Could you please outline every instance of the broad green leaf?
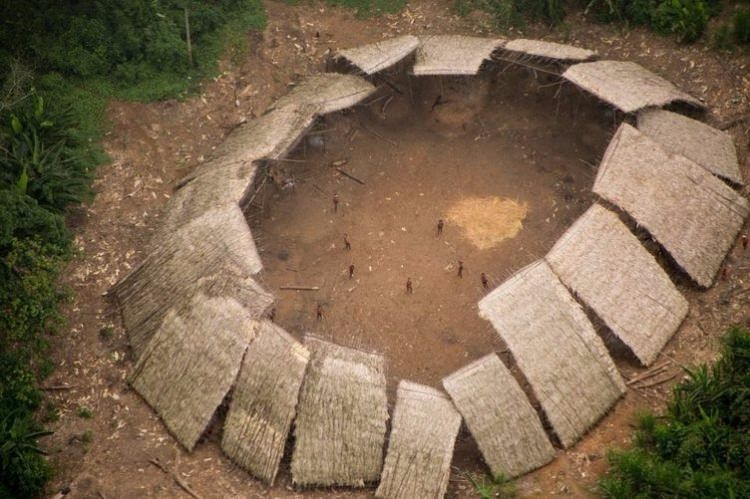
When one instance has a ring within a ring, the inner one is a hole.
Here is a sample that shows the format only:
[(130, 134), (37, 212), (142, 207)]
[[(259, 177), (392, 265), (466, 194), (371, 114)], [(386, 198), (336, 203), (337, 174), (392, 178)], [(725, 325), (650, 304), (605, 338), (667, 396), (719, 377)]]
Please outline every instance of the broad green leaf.
[(26, 166), (24, 166), (20, 176), (17, 182), (17, 188), (20, 193), (25, 195), (27, 191), (29, 177), (28, 176)]
[(40, 118), (42, 116), (44, 109), (44, 101), (42, 96), (37, 96), (36, 98), (35, 105), (35, 109), (34, 113), (36, 118)]
[(20, 121), (16, 115), (12, 115), (11, 120), (11, 126), (13, 130), (16, 134), (21, 133), (23, 127)]

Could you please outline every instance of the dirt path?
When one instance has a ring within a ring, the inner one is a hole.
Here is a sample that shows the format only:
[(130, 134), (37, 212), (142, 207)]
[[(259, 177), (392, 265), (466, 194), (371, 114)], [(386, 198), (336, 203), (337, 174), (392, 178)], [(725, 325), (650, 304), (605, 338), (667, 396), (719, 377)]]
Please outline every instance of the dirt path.
[[(448, 1), (416, 1), (401, 14), (368, 21), (357, 20), (352, 13), (318, 4), (294, 6), (268, 1), (269, 25), (264, 33), (251, 35), (251, 50), (241, 67), (226, 66), (220, 77), (206, 83), (200, 94), (184, 102), (141, 103), (112, 103), (108, 112), (112, 127), (105, 142), (113, 161), (98, 171), (96, 200), (74, 216), (80, 257), (69, 266), (67, 281), (75, 296), (68, 308), (71, 328), (54, 339), (57, 368), (46, 382), (51, 399), (61, 408), (61, 419), (52, 425), (57, 433), (44, 442), (60, 472), (51, 489), (72, 486), (70, 497), (172, 497), (185, 495), (172, 479), (148, 461), (154, 456), (178, 471), (182, 479), (204, 497), (279, 497), (304, 495), (291, 490), (286, 462), (276, 487), (268, 491), (223, 457), (216, 443), (220, 431), (215, 427), (192, 455), (180, 450), (150, 409), (123, 381), (133, 362), (115, 310), (102, 294), (144, 255), (139, 251), (158, 222), (159, 212), (170, 195), (173, 182), (202, 160), (235, 125), (260, 113), (302, 75), (321, 70), (326, 50), (369, 42), (402, 33), (482, 33), (480, 16), (462, 20), (451, 15)], [(568, 41), (598, 50), (604, 57), (634, 60), (662, 74), (690, 92), (705, 99), (712, 112), (709, 122), (720, 123), (750, 111), (750, 60), (716, 53), (701, 45), (685, 47), (641, 31), (619, 34), (610, 26), (590, 25), (571, 17), (566, 30), (549, 34), (549, 39)], [(519, 491), (530, 496), (585, 495), (605, 465), (604, 448), (627, 442), (632, 414), (640, 408), (661, 405), (669, 383), (629, 394), (583, 441), (546, 467), (519, 480)], [(682, 286), (691, 303), (690, 317), (667, 347), (663, 359), (672, 361), (670, 373), (680, 373), (678, 365), (706, 361), (714, 356), (716, 336), (731, 323), (747, 323), (749, 256), (736, 247), (729, 259), (729, 278), (705, 293)], [(524, 244), (529, 236), (539, 244), (539, 255), (564, 227), (557, 225), (546, 233), (538, 216), (538, 196), (566, 198), (555, 182), (576, 187), (569, 193), (576, 201), (587, 180), (576, 173), (579, 167), (564, 160), (577, 153), (560, 135), (560, 167), (569, 169), (574, 181), (568, 184), (560, 171), (522, 195), (500, 189), (509, 178), (497, 178), (485, 193), (473, 172), (467, 179), (475, 196), (498, 195), (529, 203), (523, 230), (500, 245)], [(426, 211), (402, 224), (394, 216), (413, 207), (403, 204), (384, 214), (385, 223), (351, 229), (353, 244), (368, 232), (382, 231), (399, 244), (422, 244), (411, 237), (427, 237), (441, 207)], [(454, 463), (459, 471), (483, 472), (470, 437), (461, 434)], [(398, 175), (383, 179), (382, 192), (389, 190), (415, 199), (419, 189), (396, 187), (408, 180), (409, 168)], [(454, 343), (448, 335), (435, 337), (435, 348), (452, 347), (455, 360), (477, 346), (469, 341)], [(471, 496), (470, 487), (462, 473), (454, 471), (449, 490), (450, 497)], [(444, 239), (471, 256), (473, 250), (449, 221)], [(731, 130), (740, 145), (744, 178), (750, 178), (747, 160), (747, 132), (735, 126)], [(340, 188), (343, 199), (358, 186), (328, 175), (323, 189)], [(467, 302), (474, 302), (482, 291), (468, 278), (458, 294)], [(372, 492), (318, 490), (303, 493), (308, 496), (366, 496)], [(443, 247), (430, 265), (441, 267), (436, 280), (455, 255)], [(420, 308), (429, 297), (422, 292), (436, 283), (415, 281), (415, 304)], [(389, 151), (390, 158), (405, 163), (418, 152), (417, 148)], [(559, 143), (550, 135), (530, 134), (528, 149), (540, 144)], [(385, 273), (377, 287), (398, 289), (401, 279)], [(502, 268), (522, 265), (522, 259), (504, 262), (489, 272), (502, 281)], [(381, 198), (357, 198), (356, 203), (373, 203), (369, 209), (379, 210), (386, 206)], [(377, 178), (377, 167), (360, 161), (362, 177)], [(508, 165), (533, 165), (531, 157), (518, 157), (508, 156)], [(487, 162), (490, 151), (477, 144), (476, 163)], [(598, 142), (578, 144), (583, 156), (595, 152)], [(421, 148), (425, 158), (434, 151), (435, 143), (424, 138)], [(309, 321), (309, 304), (303, 303), (304, 317), (288, 316), (285, 320)], [(515, 116), (511, 130), (524, 120), (540, 120), (538, 116)], [(92, 409), (92, 419), (77, 416), (80, 405)], [(416, 127), (405, 132), (417, 138), (432, 136)], [(321, 237), (323, 244), (339, 240), (332, 230)], [(325, 223), (325, 201), (320, 199), (319, 223)], [(420, 379), (430, 382), (445, 373), (434, 371)], [(451, 161), (438, 161), (440, 171), (450, 172)], [(492, 348), (493, 340), (482, 336), (481, 348)], [(429, 192), (437, 199), (442, 194), (433, 183)], [(571, 209), (564, 219), (571, 219), (584, 207)], [(485, 265), (470, 264), (468, 277)], [(459, 315), (445, 329), (458, 330)], [(525, 36), (542, 36), (545, 31), (532, 29)], [(359, 264), (358, 279), (370, 278)], [(338, 320), (334, 308), (328, 311), (330, 321)], [(620, 365), (628, 374), (635, 370), (625, 362)], [(551, 163), (535, 157), (537, 168)], [(276, 209), (294, 211), (282, 201)], [(401, 361), (396, 358), (391, 366), (398, 372)], [(478, 252), (465, 260), (482, 261)], [(437, 286), (436, 293), (448, 294), (449, 289)], [(320, 154), (321, 164), (332, 157)], [(446, 199), (445, 209), (456, 199)]]

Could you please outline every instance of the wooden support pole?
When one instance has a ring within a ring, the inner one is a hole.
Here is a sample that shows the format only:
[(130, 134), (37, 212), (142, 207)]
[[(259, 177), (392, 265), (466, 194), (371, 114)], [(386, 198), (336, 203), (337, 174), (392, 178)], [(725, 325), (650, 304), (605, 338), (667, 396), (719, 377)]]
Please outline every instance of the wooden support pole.
[(187, 5), (184, 9), (184, 15), (186, 35), (187, 50), (188, 60), (191, 67), (194, 66), (192, 53), (191, 34), (190, 30), (188, 10)]

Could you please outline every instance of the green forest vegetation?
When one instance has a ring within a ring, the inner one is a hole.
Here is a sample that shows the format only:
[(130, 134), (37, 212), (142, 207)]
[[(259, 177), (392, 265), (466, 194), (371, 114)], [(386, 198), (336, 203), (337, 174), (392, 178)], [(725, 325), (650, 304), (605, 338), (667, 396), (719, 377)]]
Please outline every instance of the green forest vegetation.
[[(325, 2), (332, 6), (338, 6), (353, 9), (360, 18), (367, 18), (375, 15), (395, 13), (403, 9), (407, 5), (407, 0), (328, 0)], [(286, 0), (296, 4), (301, 0)]]
[[(52, 471), (36, 441), (47, 433), (43, 425), (56, 416), (53, 408), (44, 408), (40, 383), (52, 368), (48, 356), (49, 338), (65, 326), (58, 305), (68, 296), (57, 280), (75, 249), (64, 219), (71, 208), (91, 197), (90, 184), (96, 166), (107, 160), (100, 143), (105, 126), (103, 114), (108, 98), (150, 100), (184, 96), (215, 70), (218, 57), (229, 44), (241, 48), (247, 29), (262, 27), (266, 21), (260, 0), (135, 0), (124, 2), (113, 0), (75, 1), (45, 0), (1, 1), (0, 6), (0, 145), (0, 497), (38, 497)], [(187, 52), (186, 12), (190, 28), (191, 54)]]
[(688, 379), (675, 387), (665, 414), (658, 416), (648, 413), (640, 417), (634, 445), (631, 449), (610, 451), (608, 458), (611, 466), (608, 474), (599, 482), (603, 496), (617, 499), (660, 498), (735, 498), (750, 497), (750, 331), (733, 327), (725, 334), (722, 358), (712, 366), (702, 366), (686, 372)]
[(710, 36), (717, 48), (750, 47), (750, 3), (746, 0), (738, 2), (726, 0), (453, 0), (456, 12), (465, 15), (474, 10), (481, 10), (490, 14), (497, 28), (503, 30), (513, 26), (522, 26), (529, 20), (555, 25), (564, 24), (565, 14), (582, 12), (598, 22), (615, 23), (630, 26), (644, 26), (660, 34), (674, 36), (682, 43), (694, 42), (706, 34), (711, 18), (723, 16)]

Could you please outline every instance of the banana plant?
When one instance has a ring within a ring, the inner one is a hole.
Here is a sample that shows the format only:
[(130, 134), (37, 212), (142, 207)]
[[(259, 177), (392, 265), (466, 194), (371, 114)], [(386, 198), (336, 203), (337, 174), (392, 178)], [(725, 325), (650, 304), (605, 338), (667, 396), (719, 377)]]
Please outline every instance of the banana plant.
[(66, 151), (66, 138), (55, 137), (55, 121), (48, 119), (44, 99), (40, 96), (34, 96), (33, 106), (29, 106), (9, 116), (9, 125), (6, 129), (3, 139), (4, 144), (0, 144), (0, 184), (14, 186), (19, 193), (33, 197), (41, 204), (57, 212), (62, 212), (68, 204), (82, 201), (88, 190), (88, 178), (86, 173), (75, 167), (73, 158)]
[(33, 421), (28, 417), (20, 417), (16, 412), (11, 412), (1, 421), (0, 426), (0, 465), (5, 469), (9, 468), (14, 462), (23, 461), (28, 453), (46, 455), (46, 452), (38, 446), (37, 441), (39, 438), (53, 434), (53, 432), (45, 430), (35, 430)]

